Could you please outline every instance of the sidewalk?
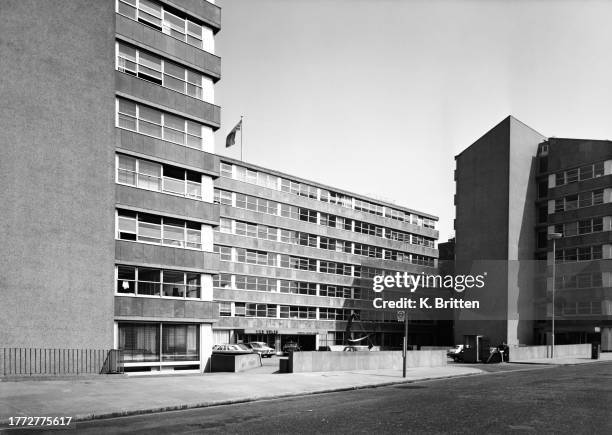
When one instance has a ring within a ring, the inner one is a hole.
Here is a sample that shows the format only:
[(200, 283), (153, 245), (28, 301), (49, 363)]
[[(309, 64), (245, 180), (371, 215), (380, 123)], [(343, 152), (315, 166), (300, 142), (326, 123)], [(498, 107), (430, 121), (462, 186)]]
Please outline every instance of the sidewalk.
[(0, 382), (0, 425), (6, 424), (9, 416), (72, 416), (74, 420), (82, 420), (201, 407), (291, 396), (373, 387), (405, 382), (479, 374), (483, 371), (475, 368), (446, 366), (411, 368), (407, 369), (407, 378), (403, 380), (401, 371), (391, 370), (285, 374), (217, 373), (198, 375), (169, 376), (125, 377), (104, 376), (99, 378), (39, 381)]
[(567, 357), (545, 358), (538, 359), (518, 360), (512, 360), (511, 363), (528, 364), (536, 364), (559, 365), (569, 365), (595, 363), (605, 361), (612, 361), (612, 352), (607, 352), (605, 353), (601, 353), (599, 359), (595, 360), (585, 357)]

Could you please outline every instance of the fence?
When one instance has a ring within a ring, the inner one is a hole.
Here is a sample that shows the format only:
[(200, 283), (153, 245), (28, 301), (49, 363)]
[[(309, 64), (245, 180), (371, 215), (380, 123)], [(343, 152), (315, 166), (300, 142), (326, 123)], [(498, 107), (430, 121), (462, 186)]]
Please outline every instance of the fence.
[(101, 374), (119, 373), (123, 372), (123, 366), (121, 362), (121, 352), (117, 350), (83, 349), (52, 349), (30, 348), (0, 348), (0, 372), (4, 377), (11, 376), (62, 375)]

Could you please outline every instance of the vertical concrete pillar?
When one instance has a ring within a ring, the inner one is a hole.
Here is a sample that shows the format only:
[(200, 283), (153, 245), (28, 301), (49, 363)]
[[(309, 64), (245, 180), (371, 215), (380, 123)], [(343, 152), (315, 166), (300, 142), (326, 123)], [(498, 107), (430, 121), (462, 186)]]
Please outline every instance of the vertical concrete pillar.
[(210, 359), (212, 354), (213, 340), (212, 324), (208, 323), (200, 324), (200, 372), (204, 372), (209, 370), (210, 366)]
[(602, 327), (601, 330), (601, 351), (605, 351), (612, 352), (612, 327)]

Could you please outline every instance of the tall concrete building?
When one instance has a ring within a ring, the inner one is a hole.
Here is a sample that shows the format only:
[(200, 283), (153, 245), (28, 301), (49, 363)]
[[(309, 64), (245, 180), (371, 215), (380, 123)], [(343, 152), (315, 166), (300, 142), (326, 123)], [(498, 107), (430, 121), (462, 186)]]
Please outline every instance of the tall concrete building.
[(6, 188), (2, 192), (2, 265), (0, 321), (0, 347), (123, 349), (126, 370), (204, 369), (212, 344), (212, 325), (218, 317), (218, 308), (212, 301), (212, 278), (219, 268), (218, 254), (213, 253), (213, 228), (219, 224), (219, 207), (213, 204), (213, 181), (218, 175), (218, 160), (214, 155), (213, 133), (220, 125), (220, 108), (214, 105), (214, 84), (220, 77), (220, 58), (214, 54), (214, 35), (220, 28), (220, 8), (206, 0), (33, 1), (7, 0), (1, 6), (4, 24), (0, 27), (2, 154), (0, 176)]
[[(455, 268), (457, 274), (488, 272), (488, 285), (484, 288), (470, 290), (469, 298), (479, 298), (484, 308), (478, 311), (461, 311), (456, 314), (455, 340), (462, 343), (464, 335), (477, 334), (487, 336), (493, 344), (505, 342), (511, 345), (549, 343), (552, 326), (552, 275), (553, 255), (557, 257), (557, 279), (555, 312), (557, 343), (576, 343), (602, 339), (605, 349), (610, 350), (609, 342), (611, 286), (608, 269), (610, 265), (610, 224), (612, 184), (612, 148), (609, 141), (547, 138), (514, 118), (509, 116), (456, 157), (456, 221)], [(556, 255), (548, 235), (560, 231), (564, 236), (556, 242)]]
[[(402, 325), (398, 324), (395, 311), (373, 309), (372, 276), (393, 272), (430, 273), (436, 270), (437, 260), (435, 216), (380, 201), (236, 160), (221, 157), (220, 176), (215, 183), (215, 197), (221, 205), (219, 230), (215, 235), (215, 249), (220, 255), (220, 273), (215, 280), (214, 299), (220, 303), (220, 321), (214, 326), (215, 340), (220, 343), (240, 341), (265, 341), (279, 351), (286, 342), (297, 342), (306, 351), (344, 342), (347, 319), (354, 313), (360, 317), (354, 328), (357, 336), (370, 335), (373, 344), (381, 346), (401, 346)], [(444, 333), (448, 331), (449, 323), (414, 319), (410, 329), (410, 343), (423, 345), (446, 344)]]

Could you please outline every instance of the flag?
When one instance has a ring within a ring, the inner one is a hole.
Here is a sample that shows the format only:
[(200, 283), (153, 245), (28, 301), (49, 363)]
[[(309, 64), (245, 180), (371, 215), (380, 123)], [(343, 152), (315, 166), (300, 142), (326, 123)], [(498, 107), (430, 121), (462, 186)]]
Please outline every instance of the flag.
[(235, 144), (235, 139), (237, 131), (241, 131), (242, 125), (242, 120), (240, 120), (227, 136), (226, 141), (226, 148), (231, 146)]

